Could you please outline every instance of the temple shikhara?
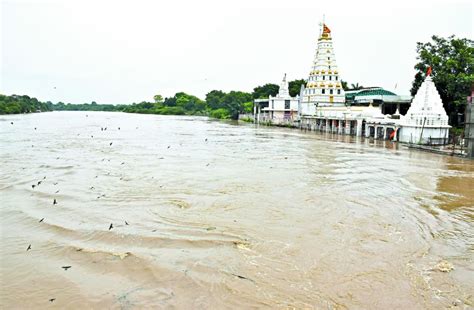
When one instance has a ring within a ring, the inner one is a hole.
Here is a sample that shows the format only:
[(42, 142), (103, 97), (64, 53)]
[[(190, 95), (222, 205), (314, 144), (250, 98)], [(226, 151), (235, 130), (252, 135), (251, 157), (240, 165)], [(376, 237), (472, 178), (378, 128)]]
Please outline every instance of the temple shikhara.
[(301, 102), (301, 115), (316, 115), (316, 107), (341, 106), (345, 106), (345, 94), (341, 82), (334, 52), (330, 29), (324, 24), (322, 31), (318, 39), (317, 47), (314, 59)]
[(426, 144), (444, 144), (448, 137), (449, 130), (448, 117), (444, 108), (443, 103), (439, 94), (431, 77), (431, 68), (429, 68), (425, 80), (420, 87), (411, 104), (411, 106), (401, 121), (402, 130), (400, 137), (400, 141), (404, 142)]
[(280, 93), (275, 97), (271, 96), (267, 99), (255, 99), (254, 104), (254, 122), (267, 122), (275, 124), (283, 124), (313, 130), (367, 137), (419, 144), (446, 144), (449, 130), (448, 119), (438, 92), (432, 80), (430, 69), (425, 80), (413, 100), (411, 96), (401, 96), (380, 87), (371, 87), (345, 91), (342, 84), (340, 73), (336, 60), (331, 29), (323, 23), (317, 40), (316, 51), (305, 86), (301, 87), (300, 94), (294, 98), (289, 95), (286, 74), (280, 86)]

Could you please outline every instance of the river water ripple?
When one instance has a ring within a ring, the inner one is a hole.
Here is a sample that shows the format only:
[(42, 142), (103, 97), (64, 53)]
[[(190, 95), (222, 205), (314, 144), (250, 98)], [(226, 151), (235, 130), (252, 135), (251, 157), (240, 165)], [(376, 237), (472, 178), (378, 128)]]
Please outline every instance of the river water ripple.
[(214, 121), (204, 118), (93, 112), (54, 112), (0, 117), (0, 184), (1, 224), (0, 308), (152, 308), (320, 308), (427, 309), (451, 307), (466, 308), (474, 305), (474, 161), (413, 151), (394, 143), (295, 130)]

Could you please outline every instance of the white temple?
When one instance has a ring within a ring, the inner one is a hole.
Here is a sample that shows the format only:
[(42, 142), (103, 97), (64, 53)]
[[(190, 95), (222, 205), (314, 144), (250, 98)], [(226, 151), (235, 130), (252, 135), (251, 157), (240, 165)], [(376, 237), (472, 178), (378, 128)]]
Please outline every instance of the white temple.
[(399, 141), (403, 142), (421, 144), (447, 144), (449, 129), (452, 127), (448, 125), (448, 117), (444, 108), (442, 100), (431, 77), (431, 68), (429, 68), (425, 80), (420, 87), (414, 98), (406, 115), (401, 118), (400, 127)]
[(344, 106), (345, 100), (345, 94), (343, 90), (335, 57), (330, 29), (324, 24), (318, 40), (317, 47), (313, 63), (301, 101), (301, 115), (312, 115), (316, 114), (316, 107), (333, 106)]

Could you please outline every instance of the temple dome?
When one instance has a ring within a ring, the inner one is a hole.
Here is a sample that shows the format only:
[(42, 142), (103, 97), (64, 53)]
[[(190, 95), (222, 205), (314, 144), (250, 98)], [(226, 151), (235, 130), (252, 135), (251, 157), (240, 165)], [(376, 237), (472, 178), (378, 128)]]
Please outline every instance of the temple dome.
[(422, 126), (423, 124), (431, 126), (448, 126), (448, 117), (444, 108), (442, 100), (430, 75), (428, 75), (420, 87), (413, 100), (409, 109), (403, 119), (403, 123), (409, 125), (415, 125)]

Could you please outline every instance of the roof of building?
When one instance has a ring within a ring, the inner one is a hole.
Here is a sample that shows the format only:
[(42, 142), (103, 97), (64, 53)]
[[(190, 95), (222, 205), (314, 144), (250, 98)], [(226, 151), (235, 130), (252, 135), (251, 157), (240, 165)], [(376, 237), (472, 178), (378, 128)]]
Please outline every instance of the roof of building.
[(363, 89), (351, 91), (346, 91), (346, 96), (348, 99), (352, 99), (357, 96), (396, 96), (398, 95), (390, 91), (386, 90), (382, 88), (363, 88)]

